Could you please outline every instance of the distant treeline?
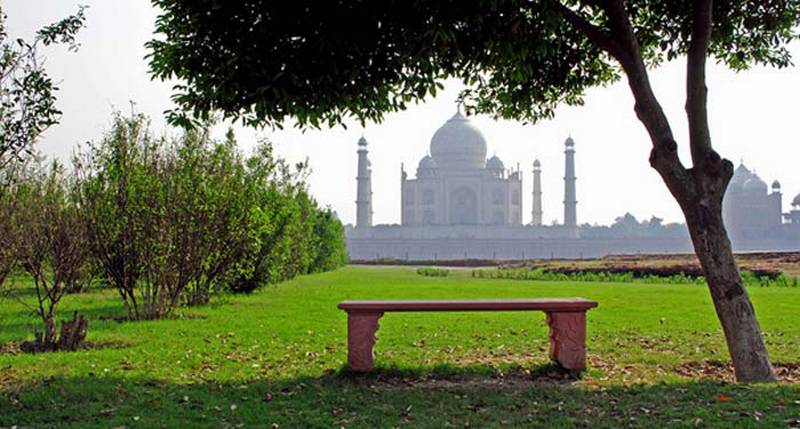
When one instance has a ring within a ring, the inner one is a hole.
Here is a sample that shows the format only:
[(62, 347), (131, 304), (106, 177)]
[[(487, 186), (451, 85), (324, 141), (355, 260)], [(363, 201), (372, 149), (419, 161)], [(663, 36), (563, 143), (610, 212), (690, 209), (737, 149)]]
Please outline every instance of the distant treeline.
[(686, 225), (682, 223), (663, 223), (663, 219), (653, 216), (647, 220), (639, 221), (631, 213), (625, 213), (623, 216), (617, 217), (612, 225), (596, 225), (584, 224), (580, 226), (580, 236), (583, 238), (688, 238), (689, 234)]

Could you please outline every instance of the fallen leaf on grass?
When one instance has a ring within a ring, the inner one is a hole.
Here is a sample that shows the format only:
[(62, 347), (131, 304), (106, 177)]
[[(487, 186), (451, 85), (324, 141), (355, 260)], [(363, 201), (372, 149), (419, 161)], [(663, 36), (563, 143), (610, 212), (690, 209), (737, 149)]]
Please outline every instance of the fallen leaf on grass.
[(723, 394), (721, 394), (717, 396), (716, 397), (715, 399), (720, 402), (730, 401), (730, 397)]

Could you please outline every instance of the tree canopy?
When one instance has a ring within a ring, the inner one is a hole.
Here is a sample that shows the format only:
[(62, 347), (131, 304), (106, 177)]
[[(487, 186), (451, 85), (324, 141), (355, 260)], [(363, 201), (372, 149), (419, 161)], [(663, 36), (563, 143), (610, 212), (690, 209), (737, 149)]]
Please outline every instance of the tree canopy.
[[(380, 121), (385, 113), (404, 109), (410, 103), (435, 94), (445, 78), (459, 78), (466, 86), (460, 97), (469, 112), (528, 121), (551, 117), (559, 104), (580, 105), (588, 87), (607, 84), (625, 76), (635, 101), (634, 112), (649, 134), (652, 146), (649, 160), (683, 211), (694, 249), (701, 263), (739, 380), (764, 381), (776, 379), (755, 313), (741, 277), (722, 218), (722, 201), (734, 167), (712, 147), (707, 110), (706, 64), (709, 57), (739, 71), (754, 63), (783, 67), (791, 63), (786, 45), (799, 37), (794, 28), (800, 23), (800, 0), (695, 0), (690, 2), (635, 0), (522, 0), (360, 1), (354, 0), (273, 2), (266, 0), (152, 0), (164, 11), (155, 25), (160, 38), (149, 42), (151, 71), (157, 79), (179, 78), (174, 98), (179, 107), (168, 116), (172, 122), (190, 126), (217, 111), (248, 124), (280, 126), (287, 117), (294, 117), (300, 127), (340, 124), (350, 116), (362, 121)], [(686, 105), (692, 166), (686, 167), (678, 156), (676, 136), (649, 82), (648, 70), (664, 61), (686, 55)]]
[[(251, 125), (280, 125), (288, 117), (294, 117), (300, 126), (334, 125), (351, 116), (363, 121), (380, 121), (385, 113), (405, 109), (411, 102), (436, 94), (445, 78), (458, 78), (467, 86), (462, 98), (468, 111), (530, 121), (551, 117), (557, 104), (581, 105), (586, 88), (612, 82), (620, 77), (620, 67), (601, 46), (589, 39), (578, 27), (589, 24), (607, 44), (613, 45), (611, 17), (598, 6), (602, 1), (573, 2), (501, 0), (481, 1), (395, 1), (365, 2), (352, 0), (275, 2), (267, 0), (232, 1), (153, 0), (164, 11), (156, 23), (158, 38), (149, 42), (151, 70), (155, 78), (179, 78), (174, 98), (180, 108), (171, 113), (171, 121), (185, 123), (192, 117), (206, 119), (216, 110)], [(739, 70), (755, 62), (785, 67), (791, 61), (785, 45), (798, 36), (792, 29), (800, 19), (800, 2), (794, 0), (714, 1), (712, 33), (708, 50), (717, 60)], [(645, 64), (652, 65), (688, 53), (692, 31), (692, 2), (634, 0), (625, 3)]]

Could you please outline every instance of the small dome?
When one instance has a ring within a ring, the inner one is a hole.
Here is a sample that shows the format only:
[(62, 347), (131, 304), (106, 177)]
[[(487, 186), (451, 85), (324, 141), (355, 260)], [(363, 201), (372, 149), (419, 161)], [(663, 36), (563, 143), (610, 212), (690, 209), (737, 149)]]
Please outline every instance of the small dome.
[(418, 169), (422, 170), (423, 169), (436, 169), (437, 165), (435, 161), (431, 156), (427, 155), (421, 159), (418, 165)]
[(439, 167), (450, 169), (481, 169), (485, 167), (487, 147), (486, 140), (479, 130), (473, 126), (467, 118), (462, 115), (459, 111), (434, 133), (430, 146), (430, 152)]
[(367, 142), (364, 136), (361, 136), (359, 140), (358, 141), (358, 145), (361, 146), (365, 147), (367, 146)]
[(729, 184), (729, 189), (733, 189), (737, 191), (741, 190), (744, 183), (753, 177), (753, 173), (745, 167), (743, 163), (741, 163), (735, 170), (731, 180)]
[(767, 193), (767, 184), (757, 176), (753, 175), (754, 176), (743, 183), (742, 188), (745, 192), (750, 192)]
[(535, 161), (534, 159), (533, 166), (536, 168), (540, 167), (541, 165), (540, 161), (537, 158)]
[(492, 170), (499, 170), (501, 171), (505, 169), (503, 162), (495, 155), (496, 156), (493, 156), (487, 161), (486, 168)]
[(800, 206), (800, 194), (799, 194), (795, 196), (791, 203), (791, 205), (796, 207), (799, 206)]
[(772, 183), (771, 188), (774, 190), (778, 190), (782, 187), (781, 186), (779, 181), (776, 180)]
[(570, 135), (566, 140), (565, 142), (565, 146), (568, 148), (570, 148), (574, 147), (575, 143), (573, 139), (572, 139)]

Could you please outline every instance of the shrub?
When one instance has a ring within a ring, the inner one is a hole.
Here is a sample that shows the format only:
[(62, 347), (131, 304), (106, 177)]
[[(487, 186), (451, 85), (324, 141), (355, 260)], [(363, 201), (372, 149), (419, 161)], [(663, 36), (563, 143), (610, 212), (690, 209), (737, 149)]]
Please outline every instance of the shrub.
[[(578, 281), (601, 282), (635, 282), (654, 284), (686, 284), (705, 285), (705, 279), (701, 276), (694, 276), (680, 273), (664, 276), (649, 274), (638, 276), (632, 272), (579, 271), (559, 272), (549, 270), (539, 267), (532, 269), (510, 268), (501, 267), (494, 270), (473, 270), (471, 276), (476, 278), (527, 280), (550, 281)], [(768, 275), (759, 275), (747, 270), (742, 270), (741, 272), (744, 283), (751, 286), (756, 285), (767, 287), (773, 286), (780, 287), (798, 287), (798, 279), (781, 274), (776, 276)]]
[(417, 274), (430, 277), (446, 277), (449, 275), (450, 271), (446, 269), (429, 267), (421, 267), (416, 270)]
[(207, 129), (189, 130), (176, 140), (156, 139), (147, 131), (147, 119), (138, 115), (127, 119), (116, 114), (113, 128), (101, 141), (76, 158), (80, 202), (86, 213), (91, 248), (108, 282), (118, 289), (131, 319), (167, 317), (178, 305), (206, 304), (214, 293), (224, 289), (247, 292), (267, 283), (272, 283), (313, 271), (335, 268), (346, 261), (343, 228), (332, 212), (320, 209), (305, 189), (305, 164), (293, 168), (281, 159), (273, 157), (270, 143), (262, 142), (253, 154), (245, 159), (238, 150), (231, 131), (222, 142), (211, 139)]
[(250, 233), (254, 239), (247, 248), (239, 262), (229, 283), (231, 291), (245, 293), (252, 292), (260, 286), (279, 282), (301, 274), (333, 269), (347, 263), (347, 255), (343, 226), (330, 209), (320, 208), (317, 203), (307, 192), (305, 182), (308, 166), (303, 162), (292, 167), (282, 159), (274, 157), (271, 145), (265, 141), (260, 143), (247, 162), (249, 182), (254, 187), (253, 214), (249, 227)]

